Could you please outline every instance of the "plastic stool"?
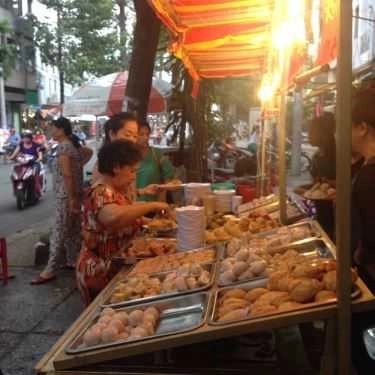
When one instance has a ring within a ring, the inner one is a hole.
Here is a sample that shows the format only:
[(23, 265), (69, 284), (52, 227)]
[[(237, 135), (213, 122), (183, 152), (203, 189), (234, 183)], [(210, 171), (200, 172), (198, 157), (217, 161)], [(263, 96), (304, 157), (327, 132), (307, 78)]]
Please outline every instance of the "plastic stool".
[(0, 238), (0, 258), (2, 265), (2, 271), (0, 274), (0, 278), (2, 278), (4, 284), (7, 284), (9, 276), (8, 273), (8, 268), (7, 249), (6, 242), (5, 238)]

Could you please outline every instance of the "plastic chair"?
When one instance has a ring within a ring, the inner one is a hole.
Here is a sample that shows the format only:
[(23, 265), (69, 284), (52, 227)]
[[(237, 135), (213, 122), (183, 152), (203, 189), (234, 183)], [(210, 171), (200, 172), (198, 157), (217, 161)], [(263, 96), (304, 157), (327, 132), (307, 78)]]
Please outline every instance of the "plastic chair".
[(2, 271), (0, 274), (0, 278), (4, 279), (3, 280), (3, 284), (7, 284), (9, 276), (8, 273), (8, 268), (7, 249), (6, 242), (5, 238), (0, 238), (0, 258), (2, 266)]

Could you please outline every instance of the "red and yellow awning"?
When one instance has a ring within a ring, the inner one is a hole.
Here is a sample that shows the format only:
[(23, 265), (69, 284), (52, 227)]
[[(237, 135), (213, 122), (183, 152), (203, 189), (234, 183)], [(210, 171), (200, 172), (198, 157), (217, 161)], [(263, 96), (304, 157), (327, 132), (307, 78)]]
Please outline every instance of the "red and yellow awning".
[(172, 41), (170, 47), (171, 52), (183, 61), (193, 79), (197, 81), (202, 78), (215, 78), (247, 76), (256, 73), (262, 73), (268, 51), (270, 39), (270, 31), (274, 2), (276, 0), (149, 0), (157, 15), (168, 28), (172, 35)]

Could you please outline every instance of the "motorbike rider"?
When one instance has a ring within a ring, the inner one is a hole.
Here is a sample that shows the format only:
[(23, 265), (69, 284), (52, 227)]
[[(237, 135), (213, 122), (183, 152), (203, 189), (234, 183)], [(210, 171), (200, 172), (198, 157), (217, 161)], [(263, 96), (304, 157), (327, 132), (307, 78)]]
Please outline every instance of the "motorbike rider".
[(35, 189), (36, 193), (41, 193), (41, 182), (39, 177), (41, 166), (40, 164), (42, 160), (43, 156), (41, 146), (33, 141), (33, 136), (31, 132), (26, 132), (22, 134), (21, 141), (14, 152), (9, 158), (11, 160), (15, 160), (20, 154), (25, 155), (29, 155), (34, 157), (33, 166), (34, 172), (34, 176), (38, 176), (38, 178), (34, 178), (35, 185)]
[(15, 128), (11, 128), (10, 130), (10, 134), (7, 140), (7, 144), (8, 142), (12, 147), (16, 148), (19, 144), (21, 139), (19, 135), (17, 133)]

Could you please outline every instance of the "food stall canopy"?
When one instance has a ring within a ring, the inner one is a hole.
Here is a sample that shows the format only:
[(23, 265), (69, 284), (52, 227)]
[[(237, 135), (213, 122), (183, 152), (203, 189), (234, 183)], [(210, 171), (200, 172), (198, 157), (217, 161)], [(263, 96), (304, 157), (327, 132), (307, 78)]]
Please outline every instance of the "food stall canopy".
[(193, 79), (196, 83), (202, 78), (218, 78), (247, 76), (262, 72), (266, 61), (270, 38), (270, 32), (274, 2), (274, 0), (149, 0), (157, 15), (168, 28), (172, 35), (172, 41), (170, 47), (171, 52), (183, 61)]

